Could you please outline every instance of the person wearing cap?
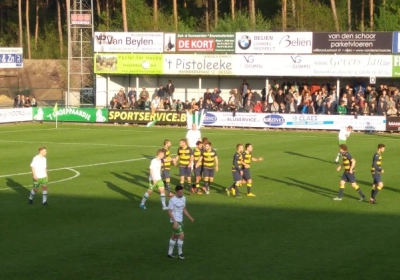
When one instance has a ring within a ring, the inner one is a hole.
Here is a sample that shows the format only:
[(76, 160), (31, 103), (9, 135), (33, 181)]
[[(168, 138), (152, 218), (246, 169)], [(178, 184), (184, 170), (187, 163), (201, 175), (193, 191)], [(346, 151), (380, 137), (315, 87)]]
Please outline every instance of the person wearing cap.
[[(353, 127), (352, 126), (348, 126), (340, 129), (338, 136), (338, 144), (339, 146), (343, 144), (347, 145), (346, 144), (347, 138), (349, 137), (353, 129)], [(335, 158), (335, 163), (338, 163), (339, 161), (340, 156), (341, 158), (342, 153), (339, 152), (337, 155), (336, 160)]]

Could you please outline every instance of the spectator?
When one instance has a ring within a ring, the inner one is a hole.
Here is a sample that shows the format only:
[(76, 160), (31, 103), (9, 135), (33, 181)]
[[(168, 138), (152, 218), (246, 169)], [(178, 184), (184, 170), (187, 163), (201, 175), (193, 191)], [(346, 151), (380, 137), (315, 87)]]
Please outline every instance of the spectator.
[(335, 113), (335, 108), (330, 98), (326, 101), (325, 111), (324, 109), (325, 113), (325, 114), (330, 115), (334, 115)]
[(248, 88), (250, 88), (250, 85), (248, 84), (246, 79), (243, 79), (243, 81), (241, 85), (240, 86), (240, 93), (242, 100), (241, 99), (242, 103), (241, 103), (243, 107), (245, 103), (245, 96), (247, 92)]
[(287, 78), (285, 78), (283, 83), (282, 84), (281, 88), (286, 96), (286, 93), (287, 95), (291, 87), (292, 86), (290, 82), (287, 81)]
[(209, 88), (207, 88), (203, 95), (204, 102), (205, 101), (209, 100), (207, 99), (211, 100), (212, 93), (210, 92)]
[(387, 107), (385, 102), (383, 100), (383, 99), (379, 102), (376, 112), (378, 116), (385, 116), (386, 114), (387, 109), (385, 108)]
[(170, 99), (170, 103), (172, 99), (173, 101), (173, 95), (175, 91), (175, 86), (173, 85), (171, 80), (168, 80), (168, 83), (165, 88), (166, 93), (167, 91), (168, 97)]
[[(230, 97), (233, 96), (235, 100), (236, 104), (236, 106), (240, 106), (241, 101), (240, 103), (241, 98), (240, 93), (239, 93), (237, 88), (235, 88), (231, 90), (230, 93)], [(228, 102), (229, 104), (229, 101)]]
[(314, 103), (311, 99), (311, 102), (310, 100), (307, 106), (307, 114), (314, 114), (316, 113), (314, 105)]
[(253, 102), (252, 104), (250, 100), (247, 100), (244, 107), (244, 111), (247, 112), (253, 112), (254, 108)]
[(197, 103), (195, 98), (192, 98), (191, 106), (191, 110), (194, 111), (198, 111), (200, 107), (199, 108), (198, 101)]
[(269, 108), (267, 109), (271, 110), (271, 108), (275, 100), (275, 93), (271, 88), (269, 92), (267, 95), (266, 100), (268, 104)]
[(214, 105), (218, 105), (222, 100), (220, 96), (221, 90), (220, 90), (216, 87), (215, 87), (213, 92), (211, 94), (211, 101), (212, 101)]
[(114, 96), (110, 102), (110, 109), (119, 109), (121, 108), (121, 104), (119, 104), (117, 98), (115, 97)]
[(289, 113), (293, 114), (297, 113), (297, 104), (295, 98), (294, 99), (293, 95), (288, 103), (286, 103), (286, 112)]
[(171, 108), (171, 110), (174, 110), (175, 112), (177, 104), (177, 100), (175, 99), (174, 98), (171, 104), (170, 102)]
[(26, 96), (22, 95), (21, 94), (18, 106), (19, 108), (23, 108), (25, 104), (25, 97)]
[(22, 106), (27, 107), (31, 107), (31, 101), (29, 96), (28, 95), (25, 99), (24, 105)]
[(117, 96), (116, 96), (118, 101), (121, 105), (123, 104), (125, 99), (127, 99), (125, 94), (124, 92), (124, 88), (120, 88), (120, 90), (117, 94)]
[(340, 105), (339, 105), (337, 110), (339, 115), (346, 115), (347, 113), (347, 108), (345, 104), (345, 102), (343, 99), (340, 103)]
[(256, 101), (256, 105), (255, 103), (253, 110), (255, 113), (261, 113), (263, 112), (263, 108), (261, 107), (263, 107), (261, 101)]
[(369, 115), (374, 116), (372, 115), (377, 115), (377, 111), (376, 104), (377, 103), (374, 102), (370, 103), (369, 110)]
[(284, 103), (280, 103), (279, 106), (279, 113), (284, 114), (286, 113), (286, 108)]
[(21, 97), (22, 96), (18, 95), (14, 98), (14, 102), (13, 107), (15, 108), (19, 107)]
[(137, 95), (136, 89), (134, 86), (133, 88), (129, 87), (128, 90), (128, 94), (127, 96), (130, 107), (131, 108), (135, 108), (137, 104), (136, 105)]
[(179, 98), (176, 102), (175, 108), (176, 112), (179, 112), (183, 111), (183, 105), (180, 99)]
[(163, 104), (163, 108), (165, 111), (169, 111), (172, 110), (171, 103), (170, 105), (170, 100), (169, 98), (165, 98)]
[(275, 96), (275, 101), (279, 104), (284, 103), (285, 101), (285, 96), (282, 89), (279, 89), (277, 94)]
[(271, 112), (274, 113), (278, 113), (279, 111), (279, 104), (275, 101), (274, 101), (271, 106), (270, 109)]
[(357, 103), (356, 98), (355, 96), (351, 96), (350, 101), (348, 104), (347, 110), (348, 114), (355, 115), (357, 114), (357, 110), (356, 107)]
[(160, 100), (163, 100), (165, 92), (164, 86), (162, 85), (160, 85), (156, 91), (156, 95), (158, 96)]
[(187, 111), (190, 110), (191, 110), (191, 102), (190, 104), (189, 100), (186, 100), (184, 104), (183, 105), (183, 110)]
[(159, 96), (157, 96), (159, 95), (155, 96), (151, 102), (151, 113), (154, 114), (156, 112), (160, 105), (161, 100)]
[(238, 104), (234, 101), (229, 101), (228, 104), (228, 108), (230, 112), (231, 110), (233, 117), (235, 117), (236, 113), (238, 108), (236, 104)]
[(31, 106), (33, 107), (37, 107), (37, 102), (35, 97), (32, 97), (31, 102)]
[(270, 107), (267, 101), (264, 101), (262, 104), (262, 112), (265, 113), (269, 113), (270, 111)]
[(125, 109), (126, 110), (130, 109), (130, 105), (127, 99), (124, 99), (124, 100), (121, 106), (121, 109)]
[(389, 101), (387, 103), (387, 115), (391, 116), (395, 116), (397, 113), (396, 105), (393, 99), (393, 97), (392, 95), (389, 99)]
[(139, 108), (143, 110), (147, 107), (149, 100), (149, 94), (145, 87), (143, 87), (142, 90), (139, 95), (138, 106)]
[(222, 100), (222, 101), (218, 106), (218, 111), (222, 111), (225, 112), (229, 111), (229, 109), (228, 105), (226, 101)]

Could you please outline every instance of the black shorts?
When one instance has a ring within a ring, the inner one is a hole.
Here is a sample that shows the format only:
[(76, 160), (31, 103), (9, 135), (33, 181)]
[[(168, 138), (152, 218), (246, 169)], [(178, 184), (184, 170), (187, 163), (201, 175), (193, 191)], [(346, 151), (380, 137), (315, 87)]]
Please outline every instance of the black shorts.
[(214, 169), (206, 168), (204, 168), (203, 171), (203, 177), (208, 178), (214, 178)]
[(162, 178), (165, 179), (170, 179), (170, 169), (166, 169), (162, 170)]
[(381, 175), (378, 173), (372, 173), (373, 180), (373, 184), (378, 184), (382, 182)]
[(194, 168), (193, 172), (194, 170), (194, 175), (197, 177), (201, 177), (202, 173), (202, 166), (198, 166), (200, 167)]
[(191, 177), (191, 168), (186, 166), (180, 166), (179, 169), (179, 176), (182, 177)]
[(243, 179), (247, 181), (247, 180), (251, 180), (250, 169), (246, 168), (245, 168), (241, 171), (243, 171)]
[(355, 173), (344, 172), (341, 178), (341, 180), (345, 181), (346, 182), (354, 183), (356, 182)]
[(235, 170), (233, 170), (232, 173), (233, 178), (234, 182), (236, 182), (241, 181), (242, 177), (239, 171)]

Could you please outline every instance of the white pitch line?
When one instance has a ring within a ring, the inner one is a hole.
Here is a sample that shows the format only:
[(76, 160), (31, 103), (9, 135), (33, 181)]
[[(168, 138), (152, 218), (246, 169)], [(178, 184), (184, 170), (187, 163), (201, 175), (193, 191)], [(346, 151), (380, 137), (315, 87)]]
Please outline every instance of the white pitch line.
[(98, 146), (102, 146), (121, 147), (129, 147), (148, 148), (156, 148), (160, 146), (152, 146), (138, 145), (118, 144), (95, 143), (87, 143), (67, 142), (60, 142), (40, 141), (31, 141), (11, 140), (0, 140), (0, 142), (11, 143), (19, 143), (34, 144), (38, 143), (47, 144), (52, 144), (71, 145), (83, 145)]
[[(64, 169), (69, 170), (75, 173), (72, 177), (67, 178), (51, 182), (47, 183), (50, 184), (48, 185), (53, 184), (66, 181), (71, 180), (80, 176), (80, 172), (77, 171), (71, 168), (66, 168)], [(0, 191), (12, 189), (23, 188), (31, 187), (31, 185), (29, 186), (22, 186), (12, 187), (4, 188), (0, 189)]]
[[(82, 165), (67, 167), (52, 169), (47, 170), (49, 171), (57, 171), (67, 169), (71, 169), (89, 167), (98, 166), (110, 164), (123, 163), (129, 162), (142, 160), (148, 158), (142, 157), (144, 158), (139, 158), (126, 160), (116, 161), (107, 162), (97, 163), (92, 164)], [(0, 178), (25, 175), (31, 174), (31, 172), (26, 172), (24, 173), (19, 173), (3, 175), (0, 175)]]

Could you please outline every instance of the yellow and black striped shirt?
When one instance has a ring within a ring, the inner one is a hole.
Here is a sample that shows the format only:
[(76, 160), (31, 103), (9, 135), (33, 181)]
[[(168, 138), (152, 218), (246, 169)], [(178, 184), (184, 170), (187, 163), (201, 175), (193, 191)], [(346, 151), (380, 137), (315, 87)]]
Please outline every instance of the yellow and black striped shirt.
[[(193, 149), (194, 163), (195, 164), (197, 164), (199, 160), (202, 153), (202, 150), (197, 147)], [(202, 163), (199, 164), (202, 165)]]
[(253, 156), (252, 156), (251, 152), (245, 151), (243, 153), (243, 163), (247, 164), (249, 166), (247, 167), (242, 166), (244, 167), (242, 168), (250, 168), (251, 161)]
[(242, 167), (243, 154), (238, 152), (236, 152), (233, 157), (232, 171), (241, 171)]
[(170, 150), (164, 147), (162, 150), (164, 151), (164, 157), (162, 161), (162, 169), (165, 170), (169, 170), (171, 165), (171, 154)]
[(212, 149), (209, 151), (203, 151), (202, 155), (203, 157), (203, 166), (204, 168), (213, 169), (215, 165), (215, 158), (217, 157), (217, 153), (216, 150)]
[(382, 166), (381, 168), (382, 162), (382, 155), (377, 152), (377, 153), (374, 154), (372, 163), (371, 172), (371, 173), (375, 173), (383, 171), (382, 170)]
[[(350, 170), (352, 157), (348, 152), (347, 152), (342, 155), (344, 169), (348, 172)], [(353, 168), (353, 172), (355, 171)]]
[(179, 162), (180, 166), (184, 166), (186, 167), (189, 165), (191, 156), (193, 155), (193, 151), (189, 148), (191, 147), (184, 147), (186, 148), (179, 147), (177, 153), (177, 154), (179, 157)]

